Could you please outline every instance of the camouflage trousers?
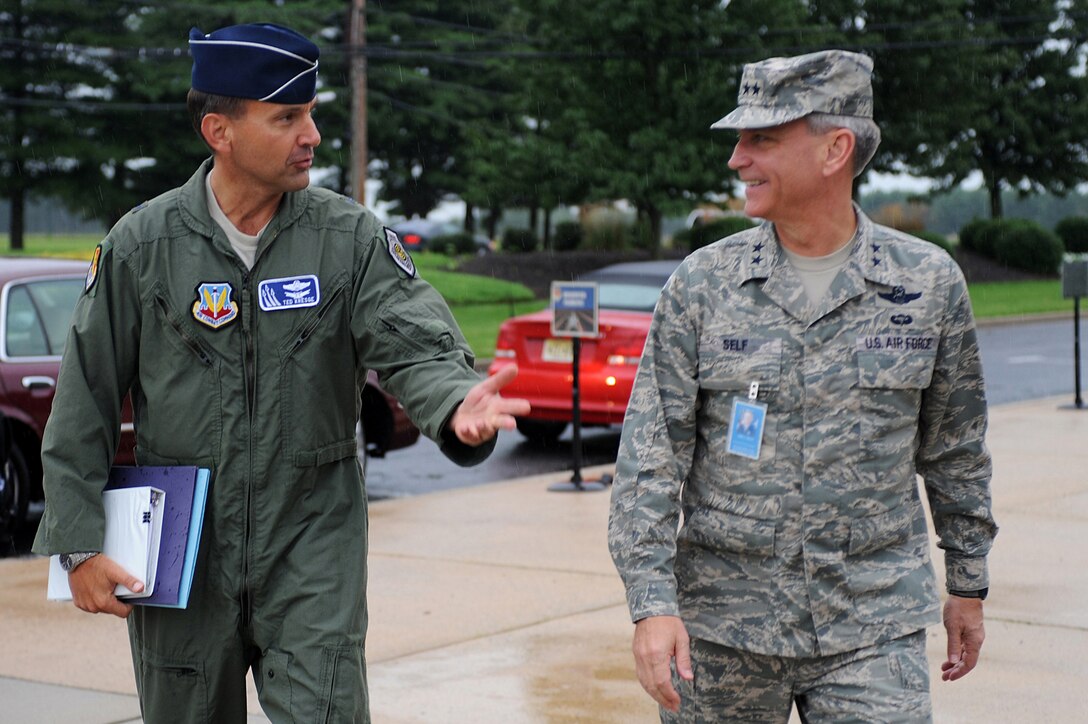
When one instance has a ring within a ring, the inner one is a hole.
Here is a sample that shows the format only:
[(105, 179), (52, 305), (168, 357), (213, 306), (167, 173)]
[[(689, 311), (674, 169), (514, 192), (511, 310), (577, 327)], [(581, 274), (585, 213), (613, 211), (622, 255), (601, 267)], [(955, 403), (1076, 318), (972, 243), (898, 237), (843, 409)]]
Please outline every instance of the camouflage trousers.
[(928, 666), (925, 649), (925, 634), (924, 630), (894, 640), (838, 655), (807, 658), (767, 656), (741, 651), (700, 640), (690, 641), (694, 681), (682, 681), (673, 671), (673, 683), (682, 698), (679, 714), (661, 709), (662, 724), (707, 724), (721, 722), (786, 724), (794, 704), (803, 722), (911, 723), (932, 721)]

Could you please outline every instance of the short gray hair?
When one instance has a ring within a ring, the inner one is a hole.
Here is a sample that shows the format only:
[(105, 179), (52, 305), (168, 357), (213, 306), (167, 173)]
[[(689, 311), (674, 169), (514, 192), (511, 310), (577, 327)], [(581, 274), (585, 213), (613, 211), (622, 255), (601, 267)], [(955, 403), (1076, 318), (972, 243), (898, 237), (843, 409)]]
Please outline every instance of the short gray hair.
[(859, 176), (874, 156), (881, 140), (880, 129), (872, 119), (855, 116), (836, 115), (816, 112), (809, 114), (806, 118), (810, 132), (817, 134), (825, 133), (838, 128), (843, 128), (852, 132), (855, 138), (854, 177)]

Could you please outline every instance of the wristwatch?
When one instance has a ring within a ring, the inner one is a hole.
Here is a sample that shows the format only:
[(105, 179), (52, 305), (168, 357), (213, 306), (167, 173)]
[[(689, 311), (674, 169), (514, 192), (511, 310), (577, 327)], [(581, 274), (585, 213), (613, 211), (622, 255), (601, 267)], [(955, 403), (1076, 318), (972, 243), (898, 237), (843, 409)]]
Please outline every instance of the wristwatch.
[(986, 600), (988, 593), (988, 587), (972, 591), (949, 590), (950, 595), (966, 598), (977, 598), (981, 600)]
[(99, 552), (76, 552), (74, 553), (60, 554), (59, 558), (60, 564), (64, 571), (70, 572), (84, 562), (95, 556), (99, 555)]

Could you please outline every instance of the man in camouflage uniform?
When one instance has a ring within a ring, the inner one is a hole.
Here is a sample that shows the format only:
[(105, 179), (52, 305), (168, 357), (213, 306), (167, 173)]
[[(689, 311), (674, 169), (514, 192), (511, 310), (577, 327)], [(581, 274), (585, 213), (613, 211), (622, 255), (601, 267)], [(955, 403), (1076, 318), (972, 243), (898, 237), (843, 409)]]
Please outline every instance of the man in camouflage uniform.
[[(942, 679), (957, 680), (975, 667), (984, 636), (982, 604), (988, 585), (986, 558), (996, 531), (989, 505), (990, 458), (984, 444), (986, 409), (973, 318), (963, 276), (952, 258), (935, 246), (874, 224), (851, 202), (852, 183), (874, 154), (880, 134), (872, 119), (871, 59), (841, 50), (770, 59), (744, 67), (738, 108), (712, 127), (740, 130), (730, 164), (746, 187), (746, 213), (766, 223), (729, 237), (689, 255), (670, 279), (658, 303), (625, 422), (612, 500), (609, 541), (636, 626), (633, 645), (639, 681), (661, 706), (663, 721), (786, 722), (795, 703), (804, 721), (928, 721), (931, 717), (924, 628), (940, 620), (940, 603), (916, 477), (922, 475), (945, 560), (949, 595), (943, 611), (948, 644)], [(759, 419), (754, 436), (734, 429), (746, 413)]]

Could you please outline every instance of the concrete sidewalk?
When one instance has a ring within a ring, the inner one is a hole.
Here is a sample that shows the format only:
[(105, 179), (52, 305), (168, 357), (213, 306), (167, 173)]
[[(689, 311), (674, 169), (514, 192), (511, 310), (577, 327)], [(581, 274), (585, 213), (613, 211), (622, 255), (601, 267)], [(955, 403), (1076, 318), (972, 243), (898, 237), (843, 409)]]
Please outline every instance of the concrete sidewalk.
[[(549, 483), (570, 479), (568, 472), (376, 503), (371, 508), (369, 672), (373, 718), (377, 723), (656, 722), (656, 709), (635, 681), (629, 648), (631, 631), (621, 586), (605, 547), (608, 493), (563, 494), (546, 492)], [(994, 500), (1001, 531), (991, 558), (992, 594), (986, 604), (988, 637), (979, 669), (953, 685), (939, 681), (939, 663), (944, 657), (943, 630), (929, 631), (936, 722), (1021, 722), (1083, 720), (1082, 690), (1088, 677), (1088, 411), (1062, 409), (1070, 400), (1049, 399), (992, 408), (989, 441), (995, 459)], [(82, 614), (67, 605), (45, 603), (46, 566), (44, 559), (0, 560), (0, 722), (96, 723), (139, 721), (124, 623), (117, 619)], [(251, 688), (251, 722), (264, 721)], [(611, 469), (587, 468), (586, 478)]]

